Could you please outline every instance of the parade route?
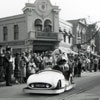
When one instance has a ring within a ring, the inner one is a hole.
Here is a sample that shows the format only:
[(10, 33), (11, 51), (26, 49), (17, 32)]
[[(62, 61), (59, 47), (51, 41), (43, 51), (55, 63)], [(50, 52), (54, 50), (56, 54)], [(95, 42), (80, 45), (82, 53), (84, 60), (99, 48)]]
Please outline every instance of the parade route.
[[(45, 100), (43, 99), (48, 100), (99, 100), (100, 96), (100, 86), (99, 82), (100, 82), (98, 79), (100, 79), (99, 76), (100, 78), (100, 74), (99, 72), (95, 72), (94, 74), (94, 72), (90, 73), (91, 72), (85, 72), (87, 73), (82, 73), (82, 77), (78, 77), (74, 78), (74, 80), (76, 84), (76, 88), (68, 92), (65, 92), (59, 95), (40, 95), (30, 94), (32, 95), (28, 94), (24, 94), (22, 90), (26, 85), (27, 84), (19, 84), (7, 87), (6, 85), (5, 87), (5, 83), (2, 83), (2, 85), (0, 85), (0, 100), (25, 100), (29, 99), (27, 100)], [(87, 88), (89, 83), (86, 82), (91, 82), (91, 85), (92, 87)], [(92, 80), (97, 80), (94, 82), (92, 82)], [(84, 87), (81, 86), (84, 85)], [(95, 85), (97, 86), (94, 86)]]

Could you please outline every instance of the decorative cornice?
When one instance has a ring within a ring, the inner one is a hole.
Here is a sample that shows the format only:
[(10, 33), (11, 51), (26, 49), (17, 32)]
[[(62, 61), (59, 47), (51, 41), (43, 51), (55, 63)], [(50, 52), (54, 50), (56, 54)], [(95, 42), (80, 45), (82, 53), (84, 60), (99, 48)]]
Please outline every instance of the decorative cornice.
[(17, 19), (24, 18), (26, 16), (23, 14), (18, 14), (20, 15), (16, 15), (3, 18), (0, 18), (0, 22), (4, 22), (5, 21)]

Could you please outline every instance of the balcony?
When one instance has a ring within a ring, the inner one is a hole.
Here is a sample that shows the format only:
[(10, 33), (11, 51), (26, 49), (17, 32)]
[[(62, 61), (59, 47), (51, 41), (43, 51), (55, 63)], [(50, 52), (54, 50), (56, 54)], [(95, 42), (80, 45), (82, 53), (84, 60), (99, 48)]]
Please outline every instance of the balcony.
[(29, 38), (32, 39), (49, 39), (58, 40), (59, 38), (60, 33), (54, 32), (42, 32), (36, 31), (38, 32), (34, 31), (30, 31), (29, 34)]
[(35, 32), (35, 37), (37, 38), (50, 39), (58, 39), (58, 33), (50, 32)]

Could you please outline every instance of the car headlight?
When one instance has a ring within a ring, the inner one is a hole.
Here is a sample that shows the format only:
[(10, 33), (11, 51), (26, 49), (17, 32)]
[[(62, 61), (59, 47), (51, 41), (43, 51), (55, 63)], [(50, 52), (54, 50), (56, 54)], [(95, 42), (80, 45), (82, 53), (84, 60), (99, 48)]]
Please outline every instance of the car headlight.
[(46, 87), (47, 88), (49, 88), (51, 86), (47, 84)]
[(31, 84), (31, 87), (34, 88), (34, 84)]

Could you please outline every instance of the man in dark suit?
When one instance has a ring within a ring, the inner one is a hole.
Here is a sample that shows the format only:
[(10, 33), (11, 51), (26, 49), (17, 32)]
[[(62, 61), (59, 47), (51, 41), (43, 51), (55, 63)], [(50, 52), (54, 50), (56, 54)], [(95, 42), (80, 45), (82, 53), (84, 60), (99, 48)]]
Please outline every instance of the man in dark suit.
[(4, 71), (3, 60), (4, 62), (3, 57), (4, 59), (3, 49), (2, 45), (0, 45), (0, 81), (4, 81)]
[(11, 53), (11, 49), (12, 48), (8, 47), (7, 46), (6, 51), (4, 58), (4, 61), (5, 73), (6, 86), (12, 86), (11, 81), (12, 67), (10, 61)]

